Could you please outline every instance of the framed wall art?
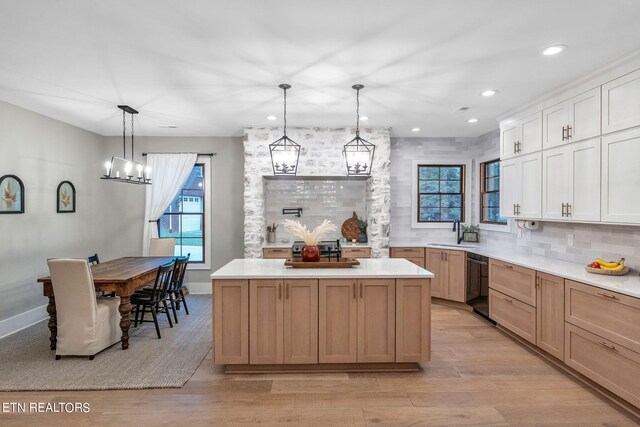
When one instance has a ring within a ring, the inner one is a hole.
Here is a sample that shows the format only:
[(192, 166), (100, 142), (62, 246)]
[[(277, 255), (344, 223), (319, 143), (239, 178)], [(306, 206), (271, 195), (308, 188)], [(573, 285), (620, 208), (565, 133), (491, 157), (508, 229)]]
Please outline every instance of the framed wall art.
[(24, 213), (24, 186), (20, 178), (14, 175), (5, 175), (0, 178), (0, 214), (19, 214)]
[(57, 188), (57, 213), (71, 213), (76, 212), (76, 191), (74, 185), (69, 181), (61, 181)]

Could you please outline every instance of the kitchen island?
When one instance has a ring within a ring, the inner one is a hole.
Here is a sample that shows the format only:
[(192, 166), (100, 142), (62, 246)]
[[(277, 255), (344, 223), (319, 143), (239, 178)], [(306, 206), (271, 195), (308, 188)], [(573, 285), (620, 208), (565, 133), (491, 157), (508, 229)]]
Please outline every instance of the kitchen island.
[(430, 279), (435, 275), (403, 259), (360, 259), (360, 265), (352, 268), (318, 269), (296, 269), (284, 267), (284, 260), (270, 259), (235, 259), (211, 275), (213, 290), (213, 333), (214, 363), (225, 365), (226, 372), (366, 371), (406, 371), (419, 369), (419, 363), (430, 360)]

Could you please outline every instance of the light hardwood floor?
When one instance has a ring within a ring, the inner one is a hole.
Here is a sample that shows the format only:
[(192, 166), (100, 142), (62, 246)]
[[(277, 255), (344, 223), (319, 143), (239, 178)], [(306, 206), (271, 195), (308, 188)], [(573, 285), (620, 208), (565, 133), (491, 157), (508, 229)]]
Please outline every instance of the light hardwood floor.
[(190, 425), (325, 425), (338, 426), (385, 425), (525, 425), (558, 424), (624, 426), (637, 425), (636, 420), (629, 418), (582, 385), (543, 361), (481, 319), (466, 311), (433, 304), (433, 360), (419, 373), (359, 374), (258, 374), (226, 376), (212, 362), (210, 354), (183, 389), (165, 389), (87, 392), (36, 392), (0, 393), (0, 402), (88, 402), (92, 406), (90, 414), (0, 415), (0, 425)]

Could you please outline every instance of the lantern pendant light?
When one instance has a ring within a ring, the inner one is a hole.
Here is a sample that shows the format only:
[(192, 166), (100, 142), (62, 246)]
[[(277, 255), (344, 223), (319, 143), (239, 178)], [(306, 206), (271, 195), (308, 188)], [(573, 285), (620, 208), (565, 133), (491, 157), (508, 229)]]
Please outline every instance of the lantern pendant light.
[(300, 149), (300, 145), (295, 142), (287, 136), (286, 99), (286, 91), (292, 87), (288, 84), (280, 84), (279, 87), (283, 90), (284, 96), (284, 133), (282, 137), (269, 145), (273, 171), (274, 175), (296, 175), (298, 170), (298, 164)]
[(375, 149), (375, 145), (360, 137), (359, 130), (359, 124), (360, 120), (359, 111), (359, 91), (365, 87), (361, 84), (356, 84), (351, 87), (356, 91), (356, 136), (343, 147), (343, 156), (345, 160), (347, 176), (362, 176), (370, 175)]

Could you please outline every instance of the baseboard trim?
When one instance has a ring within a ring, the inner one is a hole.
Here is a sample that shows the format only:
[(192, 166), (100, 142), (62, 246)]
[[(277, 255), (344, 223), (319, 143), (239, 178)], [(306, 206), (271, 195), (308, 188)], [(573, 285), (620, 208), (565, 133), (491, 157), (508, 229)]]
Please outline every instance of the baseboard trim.
[(26, 328), (44, 320), (48, 318), (47, 305), (44, 305), (17, 315), (4, 320), (0, 321), (0, 339), (4, 338)]
[(212, 294), (212, 286), (211, 282), (207, 282), (203, 283), (186, 283), (185, 286), (187, 286), (190, 294)]

